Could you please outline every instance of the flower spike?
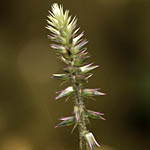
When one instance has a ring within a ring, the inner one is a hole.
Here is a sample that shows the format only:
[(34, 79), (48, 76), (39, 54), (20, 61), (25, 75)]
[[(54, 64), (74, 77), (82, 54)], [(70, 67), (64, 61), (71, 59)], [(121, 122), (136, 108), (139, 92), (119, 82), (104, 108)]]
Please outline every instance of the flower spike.
[(92, 71), (100, 66), (91, 63), (87, 64), (87, 60), (90, 56), (88, 55), (87, 48), (84, 46), (89, 42), (84, 38), (84, 32), (79, 33), (80, 27), (77, 27), (77, 18), (73, 17), (69, 14), (69, 10), (64, 10), (63, 6), (56, 3), (54, 3), (51, 9), (47, 18), (47, 24), (48, 24), (46, 28), (50, 31), (50, 35), (47, 36), (53, 43), (49, 45), (56, 53), (58, 58), (64, 63), (65, 67), (62, 69), (64, 73), (53, 74), (52, 77), (62, 81), (64, 83), (71, 84), (68, 87), (58, 93), (56, 100), (61, 98), (66, 97), (65, 103), (70, 97), (74, 100), (73, 116), (66, 117), (59, 119), (62, 121), (55, 127), (62, 127), (67, 126), (74, 125), (72, 131), (77, 127), (79, 131), (80, 146), (80, 150), (95, 150), (100, 147), (100, 146), (95, 139), (92, 133), (88, 131), (87, 126), (87, 122), (88, 124), (90, 118), (96, 119), (100, 119), (105, 120), (102, 113), (93, 111), (87, 109), (85, 105), (85, 99), (93, 99), (93, 96), (98, 96), (105, 95), (105, 93), (99, 91), (99, 89), (92, 89), (84, 88), (84, 84), (88, 83), (88, 79), (92, 76), (91, 71)]

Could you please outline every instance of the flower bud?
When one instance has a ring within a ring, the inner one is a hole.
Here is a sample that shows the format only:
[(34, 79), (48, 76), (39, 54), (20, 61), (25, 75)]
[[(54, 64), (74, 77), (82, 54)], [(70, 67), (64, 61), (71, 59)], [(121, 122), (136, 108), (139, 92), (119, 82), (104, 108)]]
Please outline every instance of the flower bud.
[(89, 96), (94, 96), (103, 95), (101, 96), (105, 95), (106, 95), (106, 94), (99, 91), (98, 90), (100, 89), (83, 89), (82, 95), (84, 96), (91, 97)]
[(54, 50), (55, 48), (57, 52), (62, 54), (66, 54), (67, 52), (66, 48), (63, 46), (58, 45), (54, 44), (51, 44), (51, 46)]
[(104, 114), (99, 112), (96, 112), (91, 110), (87, 110), (87, 113), (90, 118), (94, 119), (98, 119), (107, 120), (101, 116), (105, 115)]
[(53, 76), (51, 77), (61, 80), (67, 80), (68, 79), (68, 75), (66, 74), (53, 74)]
[(86, 73), (93, 70), (98, 67), (100, 67), (98, 65), (94, 66), (90, 66), (92, 65), (92, 63), (81, 67), (80, 68), (81, 73), (85, 74)]
[(79, 106), (74, 106), (74, 111), (76, 122), (78, 122), (80, 118), (81, 114), (81, 111)]
[(77, 36), (73, 38), (73, 45), (76, 45), (78, 43), (81, 38), (81, 36), (82, 38), (84, 34), (83, 33), (83, 32)]
[(70, 96), (74, 91), (73, 87), (71, 86), (62, 91), (60, 93), (56, 98), (56, 100), (63, 97), (68, 96)]
[(90, 132), (89, 132), (85, 134), (85, 138), (88, 143), (89, 146), (91, 150), (95, 150), (96, 147), (100, 147), (100, 146), (95, 139), (92, 133)]
[(63, 121), (56, 126), (55, 127), (55, 128), (60, 127), (69, 126), (74, 124), (75, 123), (75, 119), (74, 116), (69, 116), (71, 117), (66, 117), (59, 119)]
[(67, 59), (62, 56), (58, 57), (62, 60), (61, 61), (65, 63), (65, 64), (69, 64), (70, 63)]

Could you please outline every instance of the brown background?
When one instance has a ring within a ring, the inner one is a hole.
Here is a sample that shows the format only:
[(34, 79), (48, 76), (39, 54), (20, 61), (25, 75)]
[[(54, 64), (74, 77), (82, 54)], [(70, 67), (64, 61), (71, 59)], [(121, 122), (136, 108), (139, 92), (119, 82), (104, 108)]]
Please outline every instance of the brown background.
[[(149, 25), (149, 11), (149, 0), (57, 0), (58, 3), (63, 4), (65, 8), (69, 9), (72, 15), (76, 15), (79, 19), (78, 24), (85, 33), (85, 38), (89, 39), (88, 50), (91, 56), (90, 60), (102, 66), (94, 72), (94, 76), (90, 79), (88, 87), (93, 88), (101, 87), (103, 91), (108, 94), (104, 97), (98, 97), (96, 102), (90, 100), (86, 103), (88, 108), (99, 111), (104, 112), (107, 119), (106, 121), (94, 120), (89, 128), (93, 132), (97, 139), (102, 145), (102, 150), (146, 150), (150, 149), (150, 92), (149, 47)], [(45, 29), (46, 23), (46, 17), (52, 3), (57, 1), (47, 0), (1, 0), (0, 9), (0, 150), (65, 150), (78, 149), (78, 134), (77, 130), (71, 135), (72, 127), (55, 129), (54, 126), (59, 122), (58, 118), (72, 114), (73, 105), (71, 99), (66, 103), (62, 100), (56, 102), (54, 99), (56, 95), (55, 92), (65, 88), (59, 86), (60, 82), (50, 78), (52, 73), (61, 73), (62, 69), (62, 65), (58, 60), (54, 52), (49, 46), (50, 42), (47, 38), (48, 31)]]

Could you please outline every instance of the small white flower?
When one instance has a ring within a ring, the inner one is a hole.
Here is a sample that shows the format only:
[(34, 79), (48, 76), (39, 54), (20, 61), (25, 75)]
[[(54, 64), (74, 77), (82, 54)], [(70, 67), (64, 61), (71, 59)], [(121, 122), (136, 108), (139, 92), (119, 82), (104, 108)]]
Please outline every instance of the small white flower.
[(85, 133), (85, 138), (87, 141), (91, 150), (94, 150), (95, 147), (100, 147), (100, 146), (95, 139), (95, 138), (91, 132), (90, 132), (86, 134)]
[(105, 93), (98, 91), (100, 89), (83, 89), (83, 96), (100, 96), (98, 95), (102, 96), (107, 95)]
[(82, 110), (79, 106), (74, 106), (74, 112), (76, 121), (78, 122), (80, 118)]
[(100, 66), (96, 65), (94, 66), (90, 66), (94, 63), (92, 63), (81, 67), (80, 68), (80, 69), (82, 73), (86, 73), (95, 69)]
[(54, 3), (52, 7), (52, 11), (55, 16), (58, 16), (63, 15), (63, 9), (60, 5), (60, 8), (59, 5), (56, 3)]
[(60, 92), (60, 94), (55, 98), (57, 99), (67, 96), (71, 95), (74, 91), (73, 87), (71, 86), (67, 88)]

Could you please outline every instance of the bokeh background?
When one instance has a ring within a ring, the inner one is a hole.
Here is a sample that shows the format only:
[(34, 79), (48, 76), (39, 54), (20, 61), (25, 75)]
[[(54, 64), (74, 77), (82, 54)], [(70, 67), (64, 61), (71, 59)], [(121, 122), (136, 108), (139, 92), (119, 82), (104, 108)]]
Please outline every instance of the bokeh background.
[(146, 150), (150, 149), (150, 88), (149, 51), (150, 13), (149, 0), (59, 0), (55, 1), (51, 0), (7, 0), (1, 1), (0, 8), (0, 150), (70, 150), (78, 149), (78, 130), (71, 134), (72, 127), (55, 129), (54, 126), (59, 122), (58, 118), (72, 114), (73, 105), (71, 99), (66, 103), (62, 100), (56, 102), (54, 99), (56, 95), (55, 92), (60, 90), (66, 86), (60, 88), (60, 82), (50, 78), (53, 73), (58, 73), (62, 71), (62, 65), (56, 57), (55, 53), (49, 46), (50, 42), (47, 38), (48, 31), (45, 29), (46, 23), (46, 17), (53, 1), (64, 5), (65, 9), (69, 9), (72, 15), (76, 15), (79, 19), (78, 24), (85, 33), (85, 38), (89, 39), (88, 50), (91, 56), (91, 61), (102, 66), (94, 72), (94, 76), (89, 80), (89, 87), (94, 88), (101, 87), (103, 91), (108, 95), (104, 97), (97, 97), (97, 102), (89, 100), (87, 103), (87, 107), (94, 110), (100, 111), (105, 113), (106, 121), (92, 120), (92, 124), (89, 128), (95, 134), (96, 138), (102, 145), (102, 150)]

